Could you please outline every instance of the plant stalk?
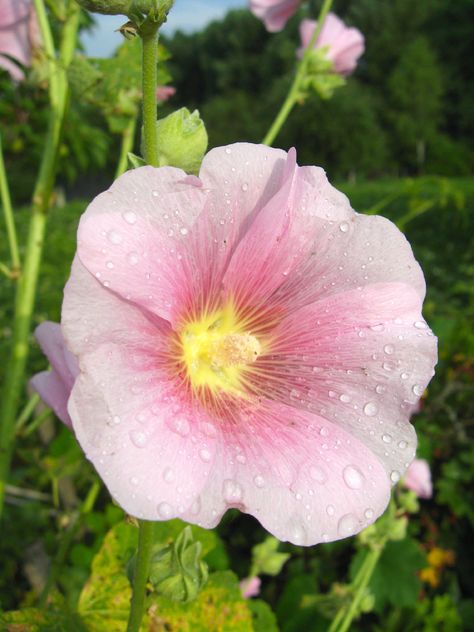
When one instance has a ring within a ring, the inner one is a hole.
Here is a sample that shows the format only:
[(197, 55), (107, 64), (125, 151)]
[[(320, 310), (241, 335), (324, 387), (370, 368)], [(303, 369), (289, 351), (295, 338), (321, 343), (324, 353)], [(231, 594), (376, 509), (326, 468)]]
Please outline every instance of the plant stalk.
[(9, 244), (12, 270), (12, 279), (19, 275), (21, 265), (14, 216), (8, 183), (5, 166), (3, 154), (2, 140), (0, 134), (0, 186), (1, 200), (3, 208), (7, 234)]
[[(28, 354), (30, 329), (43, 248), (47, 216), (52, 200), (52, 195), (57, 169), (57, 163), (69, 93), (66, 71), (71, 61), (76, 45), (80, 11), (78, 5), (71, 3), (69, 15), (63, 29), (58, 63), (50, 64), (50, 110), (49, 125), (39, 172), (33, 195), (32, 211), (22, 274), (17, 285), (15, 302), (11, 353), (7, 365), (0, 412), (0, 517), (3, 511), (5, 489), (11, 461), (15, 431), (15, 420), (24, 381), (24, 376)], [(35, 0), (35, 6), (41, 18), (41, 12), (46, 15), (43, 0)], [(44, 42), (48, 40), (49, 23), (42, 34)], [(42, 19), (39, 26), (44, 27)]]
[(158, 58), (157, 37), (159, 24), (151, 22), (146, 22), (142, 30), (141, 34), (143, 49), (142, 63), (143, 81), (142, 80), (143, 92), (143, 124), (144, 158), (148, 164), (155, 167), (159, 166), (158, 143), (156, 130), (157, 112), (157, 100), (156, 96), (157, 82), (157, 66)]
[(153, 541), (153, 522), (139, 520), (139, 526), (138, 549), (133, 578), (133, 591), (131, 603), (131, 608), (127, 628), (127, 632), (139, 632), (144, 613), (145, 607), (146, 586), (148, 579), (150, 568), (150, 564)]
[(134, 142), (137, 121), (137, 117), (131, 117), (126, 127), (122, 133), (122, 137), (120, 155), (115, 175), (115, 180), (127, 170), (128, 157), (128, 153), (132, 151)]
[(315, 44), (320, 33), (327, 15), (331, 8), (333, 0), (324, 0), (317, 20), (317, 24), (311, 39), (298, 66), (296, 73), (287, 96), (270, 128), (262, 141), (263, 144), (271, 146), (282, 127), (292, 110), (299, 96), (302, 82), (305, 76), (309, 60)]

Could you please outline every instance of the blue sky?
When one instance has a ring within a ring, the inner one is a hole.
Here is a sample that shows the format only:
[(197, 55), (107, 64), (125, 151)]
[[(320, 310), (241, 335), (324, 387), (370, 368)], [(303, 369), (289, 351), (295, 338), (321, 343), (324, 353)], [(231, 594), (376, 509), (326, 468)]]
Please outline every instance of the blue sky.
[[(248, 6), (247, 0), (175, 0), (175, 4), (169, 15), (167, 24), (163, 28), (163, 32), (169, 34), (179, 29), (188, 32), (200, 29), (212, 20), (220, 18), (231, 8), (236, 8)], [(110, 55), (121, 42), (123, 37), (115, 31), (127, 20), (124, 16), (102, 16), (96, 15), (97, 26), (92, 33), (83, 35), (82, 40), (85, 46), (87, 54), (91, 56), (101, 57)]]

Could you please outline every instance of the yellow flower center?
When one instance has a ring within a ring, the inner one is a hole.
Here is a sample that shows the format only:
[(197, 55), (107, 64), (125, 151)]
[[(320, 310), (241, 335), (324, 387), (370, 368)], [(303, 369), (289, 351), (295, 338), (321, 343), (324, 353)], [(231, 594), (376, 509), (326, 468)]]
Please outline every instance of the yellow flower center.
[(228, 304), (225, 308), (204, 316), (197, 320), (188, 322), (181, 332), (180, 339), (180, 344), (182, 352), (182, 359), (193, 388), (197, 389), (206, 387), (214, 392), (223, 391), (242, 395), (244, 381), (244, 374), (257, 359), (263, 350), (258, 338), (245, 330), (232, 304)]

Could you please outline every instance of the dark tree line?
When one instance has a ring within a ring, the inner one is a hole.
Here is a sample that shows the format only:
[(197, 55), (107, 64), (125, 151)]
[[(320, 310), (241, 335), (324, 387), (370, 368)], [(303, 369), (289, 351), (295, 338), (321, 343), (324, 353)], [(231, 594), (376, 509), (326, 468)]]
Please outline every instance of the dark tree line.
[[(309, 96), (303, 105), (296, 108), (276, 143), (282, 147), (297, 146), (301, 162), (322, 164), (335, 178), (429, 173), (464, 176), (473, 172), (474, 154), (470, 145), (474, 130), (474, 66), (469, 48), (474, 38), (474, 0), (339, 0), (333, 9), (348, 23), (357, 26), (366, 36), (366, 51), (356, 72), (330, 101), (321, 101), (317, 96)], [(170, 65), (177, 94), (170, 107), (180, 103), (199, 108), (209, 130), (211, 145), (215, 146), (237, 140), (260, 141), (286, 93), (296, 61), (295, 50), (299, 44), (298, 25), (303, 13), (295, 16), (280, 34), (268, 34), (260, 22), (247, 10), (231, 11), (222, 21), (212, 23), (203, 32), (187, 35), (179, 32), (165, 42), (172, 55)]]

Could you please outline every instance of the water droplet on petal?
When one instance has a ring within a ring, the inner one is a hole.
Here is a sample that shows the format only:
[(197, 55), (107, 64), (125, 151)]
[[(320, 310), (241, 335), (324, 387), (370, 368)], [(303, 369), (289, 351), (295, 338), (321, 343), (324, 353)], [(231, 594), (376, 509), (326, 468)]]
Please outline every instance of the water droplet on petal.
[(242, 489), (239, 483), (233, 480), (228, 479), (223, 482), (223, 496), (226, 502), (231, 503), (235, 503), (241, 501), (243, 493)]
[(136, 214), (132, 211), (128, 211), (124, 213), (123, 212), (123, 217), (126, 222), (131, 225), (135, 224), (137, 220), (137, 218)]
[(329, 431), (327, 427), (321, 427), (320, 431), (320, 435), (323, 436), (327, 436), (329, 435)]
[(117, 232), (113, 230), (110, 230), (107, 235), (108, 239), (112, 244), (117, 245), (121, 244), (123, 240), (122, 236)]
[(256, 475), (253, 480), (256, 487), (261, 488), (263, 487), (265, 483), (264, 478), (260, 475)]
[(326, 507), (326, 511), (329, 516), (330, 516), (334, 515), (335, 511), (335, 509), (333, 505), (329, 505)]
[(359, 524), (357, 517), (353, 514), (349, 513), (341, 517), (338, 523), (338, 531), (339, 535), (343, 536), (349, 536), (354, 534), (358, 530)]
[(384, 346), (384, 352), (389, 355), (393, 354), (394, 350), (394, 346), (389, 344), (388, 344)]
[(229, 155), (230, 155), (232, 150), (231, 149), (230, 147), (226, 147), (225, 149), (225, 153)]
[(406, 449), (407, 445), (408, 445), (406, 441), (405, 440), (401, 440), (400, 442), (399, 440), (398, 447), (401, 449)]
[(247, 183), (243, 183), (241, 187), (243, 192), (246, 192), (247, 191), (249, 187)]
[(181, 235), (185, 236), (186, 235), (188, 234), (188, 229), (184, 227), (183, 226), (180, 230)]
[(418, 396), (420, 396), (423, 394), (424, 390), (422, 386), (420, 385), (414, 385), (412, 388), (413, 393)]
[(393, 470), (390, 475), (390, 478), (393, 483), (397, 483), (400, 479), (400, 474), (397, 470)]
[(379, 394), (383, 394), (381, 393), (385, 392), (386, 388), (384, 385), (378, 384), (377, 384), (375, 388), (375, 391)]
[(145, 446), (147, 442), (147, 437), (145, 433), (140, 431), (135, 431), (130, 432), (130, 436), (131, 440), (136, 447), (141, 448), (145, 447)]
[(199, 451), (199, 455), (201, 459), (205, 462), (210, 462), (212, 455), (210, 451), (208, 449), (204, 448)]
[(109, 269), (113, 269), (114, 267), (114, 263), (111, 261), (107, 261), (106, 266)]
[(342, 222), (339, 226), (340, 231), (344, 233), (345, 233), (349, 230), (349, 226), (348, 222)]
[(159, 196), (159, 192), (156, 190), (152, 190), (152, 195), (153, 197), (157, 197)]
[(352, 465), (346, 466), (343, 471), (343, 477), (346, 484), (349, 488), (354, 489), (360, 489), (363, 485), (364, 481), (364, 477), (358, 468)]
[(418, 329), (427, 329), (428, 326), (427, 325), (424, 321), (417, 321), (414, 323), (414, 327)]
[(341, 402), (345, 403), (349, 403), (351, 401), (351, 397), (349, 395), (345, 394), (341, 394), (339, 398)]
[(130, 483), (135, 486), (138, 485), (139, 481), (137, 477), (134, 476), (130, 478)]
[(173, 512), (173, 508), (170, 504), (166, 502), (163, 502), (158, 505), (158, 512), (161, 517), (166, 519), (170, 517), (171, 516)]
[(112, 418), (113, 423), (117, 425), (121, 423), (121, 419), (120, 416), (116, 415)]
[(311, 466), (309, 471), (311, 478), (321, 484), (322, 484), (327, 480), (327, 476), (325, 472), (319, 467), (315, 466)]
[(173, 482), (174, 478), (174, 474), (172, 469), (169, 467), (167, 467), (163, 472), (163, 478), (165, 482), (169, 483)]
[(374, 511), (370, 508), (367, 508), (364, 513), (364, 515), (367, 520), (371, 520), (372, 519), (374, 515)]
[(376, 415), (378, 411), (378, 407), (376, 403), (374, 402), (369, 402), (364, 406), (363, 410), (365, 415), (370, 416), (374, 416)]
[(171, 429), (178, 434), (184, 437), (188, 435), (190, 431), (190, 425), (188, 421), (185, 417), (180, 416), (176, 416), (168, 420), (168, 424)]
[(127, 256), (127, 260), (130, 265), (135, 265), (137, 264), (139, 260), (139, 256), (138, 253), (134, 252), (130, 252)]

